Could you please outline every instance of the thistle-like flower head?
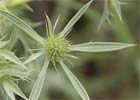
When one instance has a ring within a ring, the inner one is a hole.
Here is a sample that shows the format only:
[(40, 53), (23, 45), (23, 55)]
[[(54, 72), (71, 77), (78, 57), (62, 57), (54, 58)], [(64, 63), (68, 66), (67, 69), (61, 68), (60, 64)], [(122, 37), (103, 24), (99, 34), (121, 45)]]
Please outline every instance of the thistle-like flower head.
[(52, 36), (49, 38), (48, 39), (46, 43), (44, 49), (45, 47), (45, 51), (48, 58), (53, 62), (57, 62), (63, 59), (66, 53), (67, 54), (69, 51), (70, 44), (69, 41), (64, 38), (57, 36)]

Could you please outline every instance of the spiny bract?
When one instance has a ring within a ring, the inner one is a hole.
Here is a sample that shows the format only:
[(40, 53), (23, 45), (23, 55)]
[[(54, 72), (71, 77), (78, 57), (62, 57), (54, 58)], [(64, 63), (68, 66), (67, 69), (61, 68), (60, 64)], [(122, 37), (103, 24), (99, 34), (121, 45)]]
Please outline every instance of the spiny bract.
[(49, 38), (48, 39), (45, 45), (45, 51), (48, 58), (53, 62), (57, 62), (63, 59), (66, 53), (70, 51), (69, 50), (70, 45), (69, 41), (64, 38), (57, 36), (53, 36)]

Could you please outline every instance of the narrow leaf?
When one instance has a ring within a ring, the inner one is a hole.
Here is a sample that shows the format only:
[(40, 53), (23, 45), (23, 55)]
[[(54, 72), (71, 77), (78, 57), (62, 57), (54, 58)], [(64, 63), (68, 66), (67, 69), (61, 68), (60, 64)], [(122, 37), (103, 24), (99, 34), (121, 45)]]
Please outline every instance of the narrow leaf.
[(90, 99), (86, 91), (80, 82), (73, 74), (63, 62), (61, 61), (60, 63), (62, 68), (71, 82), (74, 87), (80, 96), (83, 100), (90, 100)]
[(6, 93), (9, 97), (11, 100), (16, 100), (14, 94), (7, 85), (7, 82), (6, 85), (4, 81), (2, 84), (4, 89)]
[(40, 52), (33, 54), (23, 63), (25, 64), (29, 63), (41, 56), (43, 53), (44, 52)]
[(40, 72), (38, 77), (34, 85), (30, 95), (29, 98), (29, 100), (38, 100), (41, 93), (41, 91), (43, 87), (45, 81), (47, 69), (50, 61), (49, 62), (46, 58), (45, 61), (43, 68), (41, 70), (41, 72)]
[(21, 19), (12, 13), (8, 11), (5, 11), (0, 9), (0, 16), (6, 17), (8, 21), (9, 21), (20, 29), (26, 33), (26, 35), (30, 36), (32, 38), (38, 42), (43, 45), (45, 40), (40, 36), (26, 23)]
[(103, 15), (102, 16), (99, 24), (97, 28), (98, 32), (100, 30), (103, 24), (108, 16), (108, 0), (103, 1), (105, 2), (104, 7)]
[(46, 24), (47, 28), (48, 32), (47, 30), (49, 36), (53, 35), (53, 29), (51, 21), (47, 14), (46, 13), (47, 25)]
[(19, 70), (11, 68), (7, 69), (9, 68), (5, 69), (1, 69), (0, 72), (0, 78), (7, 75), (11, 76), (18, 77), (24, 80), (28, 75), (28, 73), (27, 72), (23, 72)]
[(94, 0), (92, 0), (90, 1), (81, 8), (74, 16), (68, 23), (60, 34), (60, 36), (62, 36), (63, 37), (73, 26), (80, 18), (86, 11), (90, 5), (93, 1)]
[(65, 37), (71, 32), (73, 28), (72, 28), (68, 30), (63, 37)]
[(57, 26), (58, 22), (60, 18), (60, 16), (58, 16), (55, 22), (53, 29), (53, 35), (55, 32), (55, 30)]
[(120, 1), (118, 0), (111, 0), (111, 2), (114, 8), (117, 13), (118, 16), (121, 21), (122, 21), (121, 12)]
[(27, 67), (16, 57), (13, 53), (6, 50), (0, 50), (0, 56), (2, 56), (6, 59), (24, 68), (27, 69)]
[(13, 92), (14, 93), (18, 95), (26, 100), (27, 100), (27, 98), (17, 85), (12, 81), (10, 80), (6, 80), (4, 81), (3, 82), (3, 86), (9, 96), (12, 97), (13, 100), (14, 100), (13, 96)]
[(88, 52), (102, 52), (113, 51), (122, 49), (127, 48), (132, 46), (136, 46), (133, 44), (122, 43), (112, 42), (88, 42), (90, 43), (86, 43), (75, 45), (74, 44), (71, 48), (71, 51), (75, 51)]

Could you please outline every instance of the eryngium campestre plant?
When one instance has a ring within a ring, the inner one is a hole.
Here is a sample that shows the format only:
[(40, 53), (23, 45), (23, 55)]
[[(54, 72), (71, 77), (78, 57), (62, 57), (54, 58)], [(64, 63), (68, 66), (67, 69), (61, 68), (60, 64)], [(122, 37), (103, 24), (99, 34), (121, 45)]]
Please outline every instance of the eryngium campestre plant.
[(11, 52), (6, 50), (7, 49), (4, 49), (8, 43), (10, 41), (0, 41), (0, 84), (1, 92), (5, 94), (2, 94), (6, 96), (5, 98), (10, 98), (11, 100), (15, 100), (15, 98), (14, 94), (16, 94), (25, 99), (27, 99), (27, 98), (15, 82), (18, 82), (20, 80), (27, 80), (28, 78), (28, 73), (27, 69), (23, 64), (14, 54), (14, 53)]
[(41, 48), (40, 49), (36, 48), (40, 51), (38, 52), (33, 54), (23, 63), (26, 64), (27, 64), (41, 56), (43, 56), (45, 57), (44, 64), (36, 81), (31, 92), (30, 97), (29, 95), (29, 100), (38, 100), (41, 93), (41, 91), (43, 87), (46, 75), (47, 69), (51, 61), (55, 67), (57, 62), (62, 68), (71, 82), (77, 92), (83, 100), (90, 100), (90, 99), (86, 91), (82, 85), (79, 81), (68, 68), (64, 62), (66, 60), (68, 60), (68, 58), (78, 58), (70, 54), (71, 51), (88, 52), (104, 52), (118, 50), (129, 47), (134, 46), (133, 44), (120, 43), (110, 42), (91, 42), (79, 44), (74, 45), (66, 39), (66, 37), (70, 32), (73, 26), (86, 11), (92, 2), (94, 0), (91, 0), (80, 9), (68, 23), (62, 31), (58, 33), (55, 33), (55, 29), (59, 20), (59, 16), (56, 20), (55, 24), (53, 26), (48, 16), (46, 14), (46, 19), (47, 39), (45, 39), (40, 36), (26, 23), (18, 17), (12, 13), (8, 11), (0, 10), (0, 15), (3, 17), (7, 16), (6, 17), (6, 19), (15, 25), (20, 29), (26, 33), (24, 34), (32, 38), (37, 41), (38, 44), (39, 42)]

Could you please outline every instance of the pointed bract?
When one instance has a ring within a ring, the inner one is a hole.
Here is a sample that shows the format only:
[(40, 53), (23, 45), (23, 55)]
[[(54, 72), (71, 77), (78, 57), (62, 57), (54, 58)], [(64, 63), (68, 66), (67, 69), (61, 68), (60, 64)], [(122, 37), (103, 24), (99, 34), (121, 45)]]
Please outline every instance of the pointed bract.
[(53, 30), (52, 22), (51, 21), (47, 14), (45, 14), (47, 22), (46, 25), (47, 23), (46, 27), (47, 26), (46, 28), (48, 29), (46, 29), (48, 33), (46, 34), (50, 36), (47, 37), (54, 35)]
[(62, 68), (71, 82), (73, 86), (76, 90), (82, 99), (83, 100), (90, 100), (90, 99), (85, 89), (80, 82), (74, 75), (67, 67), (61, 60), (60, 64)]
[(30, 95), (29, 98), (29, 100), (38, 100), (41, 93), (41, 91), (43, 87), (45, 80), (48, 66), (50, 61), (47, 59), (45, 59), (45, 62), (43, 67), (40, 72), (38, 77), (34, 85)]
[(71, 47), (71, 51), (75, 51), (88, 52), (102, 52), (113, 51), (122, 49), (127, 48), (133, 46), (135, 46), (135, 44), (120, 43), (114, 42), (88, 42), (90, 43), (86, 43), (74, 45)]
[(0, 9), (0, 16), (7, 17), (5, 18), (20, 29), (26, 33), (26, 35), (30, 36), (31, 38), (35, 40), (39, 43), (43, 45), (45, 40), (46, 39), (44, 39), (36, 33), (37, 32), (30, 27), (32, 26), (30, 26), (21, 19), (12, 13), (8, 11), (5, 11)]
[(121, 11), (120, 2), (119, 0), (111, 0), (111, 2), (118, 16), (122, 23)]
[(81, 8), (74, 16), (68, 23), (62, 31), (62, 33), (61, 31), (59, 35), (63, 37), (73, 26), (81, 17), (87, 10), (90, 5), (93, 1), (94, 0), (92, 0), (90, 1)]
[(53, 34), (55, 34), (55, 30), (59, 21), (60, 17), (61, 16), (58, 16), (55, 22), (53, 29)]
[(6, 80), (4, 81), (3, 82), (3, 86), (5, 90), (9, 97), (13, 100), (15, 100), (14, 93), (18, 95), (26, 100), (29, 100), (27, 98), (17, 85), (12, 81), (10, 80)]

